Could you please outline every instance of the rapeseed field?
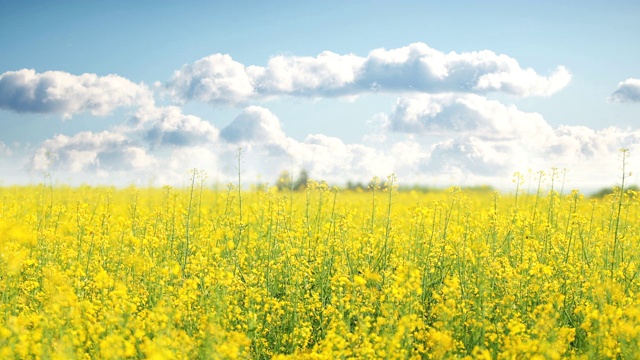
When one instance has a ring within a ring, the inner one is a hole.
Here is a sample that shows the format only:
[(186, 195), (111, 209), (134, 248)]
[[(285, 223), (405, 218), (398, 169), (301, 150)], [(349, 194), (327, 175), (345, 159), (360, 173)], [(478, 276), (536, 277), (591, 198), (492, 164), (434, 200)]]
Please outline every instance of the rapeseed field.
[(201, 173), (194, 172), (188, 188), (143, 188), (71, 187), (43, 185), (0, 188), (0, 359), (327, 359), (340, 358), (379, 359), (470, 358), (487, 359), (636, 358), (640, 352), (640, 209), (636, 192), (622, 188), (603, 198), (590, 199), (577, 191), (564, 192), (540, 171), (528, 191), (518, 174), (511, 194), (457, 188), (428, 192), (398, 190), (393, 175), (385, 181), (374, 180), (367, 191), (344, 191), (311, 181), (303, 192), (266, 187), (240, 191), (236, 183), (219, 192), (210, 189)]

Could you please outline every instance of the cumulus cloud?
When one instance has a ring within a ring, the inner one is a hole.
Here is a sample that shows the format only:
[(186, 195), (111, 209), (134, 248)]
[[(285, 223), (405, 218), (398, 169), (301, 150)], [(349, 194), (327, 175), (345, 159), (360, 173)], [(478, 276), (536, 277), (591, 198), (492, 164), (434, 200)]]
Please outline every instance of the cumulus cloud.
[(185, 65), (179, 70), (175, 72), (171, 80), (165, 85), (173, 99), (179, 102), (185, 102), (189, 100), (195, 100), (215, 104), (232, 104), (243, 103), (252, 98), (255, 90), (252, 81), (247, 72), (244, 65), (235, 61), (228, 54), (214, 54), (201, 59), (190, 65)]
[[(576, 126), (550, 127), (539, 114), (524, 112), (514, 107), (471, 94), (420, 94), (407, 98), (399, 98), (389, 115), (376, 115), (383, 125), (375, 131), (386, 132), (388, 136), (361, 143), (347, 143), (338, 138), (314, 133), (299, 141), (287, 136), (277, 116), (264, 107), (249, 106), (220, 131), (205, 120), (183, 113), (176, 107), (143, 108), (127, 124), (102, 133), (83, 132), (73, 136), (59, 135), (44, 142), (32, 157), (32, 167), (37, 170), (55, 170), (101, 177), (105, 179), (152, 179), (156, 185), (185, 183), (191, 168), (204, 169), (217, 182), (233, 181), (239, 169), (245, 181), (275, 181), (280, 171), (305, 169), (312, 178), (343, 184), (350, 180), (365, 182), (375, 175), (380, 176), (396, 173), (403, 184), (425, 183), (435, 186), (489, 184), (507, 189), (514, 171), (547, 170), (551, 167), (567, 168), (577, 187), (589, 189), (614, 183), (619, 175), (618, 149), (630, 147), (632, 154), (640, 152), (640, 131), (627, 131), (615, 128), (599, 130)], [(237, 168), (237, 148), (242, 148), (241, 169)]]
[(519, 96), (548, 96), (565, 87), (571, 79), (571, 74), (561, 65), (549, 76), (540, 75), (532, 68), (522, 68), (516, 60), (506, 55), (498, 54), (488, 50), (476, 52), (459, 53), (453, 52), (445, 54), (422, 43), (415, 43), (404, 47), (390, 50), (376, 49), (370, 52), (367, 57), (360, 57), (352, 54), (342, 55), (326, 51), (315, 57), (285, 56), (281, 55), (272, 57), (266, 66), (246, 66), (232, 59), (229, 55), (215, 54), (201, 59), (190, 65), (185, 65), (165, 84), (165, 88), (175, 101), (182, 102), (193, 100), (218, 105), (226, 104), (237, 105), (253, 100), (262, 100), (277, 96), (327, 97), (334, 96), (351, 96), (373, 92), (403, 93), (408, 92), (434, 93), (449, 92), (484, 93), (496, 91)]
[(539, 75), (531, 68), (523, 69), (516, 60), (506, 55), (498, 54), (488, 50), (463, 53), (450, 52), (446, 54), (431, 48), (423, 43), (415, 43), (408, 46), (392, 50), (378, 49), (372, 51), (367, 58), (362, 72), (358, 78), (358, 84), (361, 89), (368, 87), (379, 90), (396, 91), (413, 91), (429, 93), (448, 92), (461, 92), (482, 93), (497, 91), (520, 96), (545, 96), (553, 94), (563, 88), (569, 83), (571, 76), (565, 68), (560, 66), (548, 77)]
[(153, 102), (152, 93), (143, 84), (136, 84), (127, 79), (116, 75), (98, 76), (94, 74), (83, 74), (78, 76), (60, 71), (49, 71), (42, 73), (37, 73), (32, 69), (22, 69), (22, 70), (6, 72), (0, 75), (0, 107), (17, 112), (48, 113), (59, 114), (67, 118), (77, 113), (87, 111), (94, 115), (105, 115), (120, 107), (136, 106)]
[(491, 101), (481, 96), (470, 94), (448, 94), (428, 94), (409, 97), (402, 97), (397, 100), (393, 110), (389, 116), (387, 125), (394, 131), (413, 134), (460, 135), (479, 137), (485, 139), (511, 139), (534, 135), (538, 137), (550, 136), (553, 131), (540, 114), (522, 112), (514, 106), (507, 106), (497, 101)]
[(60, 134), (43, 142), (31, 158), (30, 168), (37, 171), (54, 170), (72, 175), (81, 173), (104, 180), (136, 182), (141, 179), (163, 183), (177, 184), (177, 178), (184, 178), (189, 170), (199, 164), (203, 167), (207, 167), (216, 162), (216, 153), (220, 153), (219, 140), (219, 131), (210, 123), (196, 116), (183, 114), (180, 108), (171, 106), (163, 107), (150, 105), (141, 107), (129, 121), (108, 131), (96, 132), (85, 131), (69, 136)]
[[(232, 122), (220, 131), (220, 137), (222, 141), (220, 159), (235, 159), (239, 148), (243, 149), (243, 172), (250, 178), (266, 177), (268, 181), (272, 177), (276, 176), (277, 172), (291, 167), (294, 162), (296, 147), (299, 142), (287, 136), (282, 129), (281, 123), (277, 116), (264, 107), (256, 106), (248, 106)], [(226, 169), (235, 168), (235, 163), (232, 167), (227, 161)], [(221, 165), (226, 162), (222, 160)]]
[(279, 119), (267, 109), (259, 106), (249, 106), (220, 131), (206, 121), (194, 116), (183, 114), (177, 107), (157, 107), (141, 108), (128, 123), (103, 132), (82, 132), (72, 136), (58, 135), (42, 143), (31, 159), (31, 168), (40, 171), (47, 170), (69, 174), (85, 174), (85, 178), (103, 180), (116, 177), (125, 184), (138, 178), (149, 179), (159, 184), (182, 184), (188, 176), (188, 171), (193, 168), (204, 169), (220, 181), (231, 180), (237, 171), (237, 149), (242, 148), (241, 170), (244, 179), (272, 181), (281, 170), (305, 169), (315, 177), (338, 183), (349, 178), (363, 180), (374, 175), (385, 175), (393, 171), (393, 157), (374, 148), (360, 144), (347, 144), (338, 138), (318, 134), (310, 135), (303, 141), (296, 141), (285, 134)]
[[(507, 105), (472, 94), (420, 94), (405, 98), (399, 98), (390, 113), (386, 115), (376, 114), (377, 123), (382, 125), (375, 131), (387, 134), (381, 141), (376, 134), (369, 149), (378, 163), (397, 173), (400, 179), (407, 183), (425, 183), (433, 185), (475, 185), (484, 183), (508, 189), (512, 173), (543, 170), (548, 172), (552, 167), (568, 170), (567, 186), (589, 190), (613, 184), (620, 178), (620, 148), (629, 148), (632, 155), (629, 168), (640, 166), (639, 157), (632, 154), (640, 154), (640, 131), (625, 130), (613, 127), (597, 130), (582, 126), (550, 126), (540, 114), (521, 111), (513, 105)], [(370, 175), (373, 168), (368, 166)], [(341, 148), (333, 144), (331, 148)]]
[(320, 179), (324, 179), (337, 183), (342, 183), (348, 180), (366, 180), (375, 175), (389, 175), (393, 169), (393, 159), (374, 148), (360, 144), (346, 144), (341, 139), (320, 134), (311, 134), (304, 141), (296, 144), (293, 149), (292, 155), (295, 163), (298, 167), (307, 169), (312, 176)]
[(289, 144), (293, 140), (286, 136), (281, 127), (281, 123), (277, 117), (267, 109), (259, 106), (249, 106), (227, 126), (221, 130), (221, 138), (228, 142), (239, 146), (261, 144), (279, 152), (286, 152)]
[(232, 179), (219, 175), (232, 174), (230, 164), (233, 158), (232, 156), (227, 157), (228, 163), (220, 163), (219, 156), (231, 155), (224, 152), (218, 147), (213, 147), (209, 145), (200, 144), (196, 145), (172, 148), (169, 153), (164, 155), (160, 164), (146, 175), (156, 185), (181, 185), (186, 184), (191, 174), (191, 170), (196, 169), (204, 171), (210, 180), (225, 182), (230, 181)]
[(123, 127), (122, 130), (129, 133), (139, 133), (148, 144), (153, 147), (165, 145), (182, 146), (189, 146), (210, 143), (217, 141), (219, 133), (218, 129), (207, 121), (193, 115), (187, 115), (183, 114), (180, 108), (173, 106), (160, 107), (150, 106), (140, 108), (130, 121), (128, 127)]
[(547, 164), (554, 164), (559, 168), (569, 169), (570, 175), (575, 178), (576, 186), (581, 189), (608, 186), (618, 183), (621, 173), (621, 166), (620, 149), (629, 149), (631, 156), (628, 160), (627, 169), (633, 169), (640, 166), (640, 130), (631, 131), (612, 127), (596, 130), (581, 126), (562, 126), (555, 129), (555, 137), (549, 141), (546, 146), (535, 153), (536, 157)]
[(621, 130), (613, 127), (601, 130), (578, 126), (551, 127), (540, 114), (524, 112), (514, 107), (473, 94), (437, 94), (433, 95), (417, 95), (406, 98), (399, 98), (389, 114), (381, 117), (384, 130), (391, 134), (404, 134), (412, 139), (401, 145), (401, 151), (407, 154), (421, 154), (411, 157), (413, 166), (418, 168), (420, 174), (429, 174), (434, 177), (441, 177), (445, 174), (444, 182), (462, 182), (484, 179), (494, 184), (510, 177), (515, 171), (538, 170), (547, 170), (551, 167), (571, 169), (575, 177), (586, 181), (583, 186), (592, 187), (596, 184), (602, 185), (616, 180), (619, 148), (631, 148), (633, 153), (640, 150), (640, 131)]
[(304, 141), (297, 141), (287, 136), (282, 129), (280, 120), (266, 108), (255, 106), (248, 107), (226, 127), (221, 130), (220, 135), (227, 145), (226, 155), (221, 155), (222, 159), (231, 157), (232, 146), (242, 147), (244, 152), (245, 172), (249, 177), (266, 176), (274, 179), (278, 171), (294, 169), (306, 169), (313, 177), (339, 183), (347, 179), (360, 179), (377, 175), (389, 174), (393, 169), (393, 159), (374, 148), (360, 144), (346, 144), (341, 139), (320, 134), (309, 134)]
[(97, 133), (86, 131), (71, 136), (57, 135), (51, 139), (44, 141), (33, 157), (31, 166), (36, 170), (61, 169), (76, 172), (87, 170), (95, 171), (139, 169), (154, 165), (157, 161), (142, 148), (134, 144), (124, 135), (116, 132), (104, 131)]
[(266, 67), (253, 66), (248, 68), (249, 75), (253, 79), (257, 93), (268, 96), (273, 95), (316, 96), (324, 95), (328, 96), (345, 94), (350, 86), (356, 82), (359, 71), (365, 63), (366, 59), (353, 55), (340, 55), (326, 50), (315, 57), (276, 56), (271, 58)]
[(555, 161), (565, 161), (569, 159), (580, 161), (586, 161), (597, 159), (602, 161), (613, 160), (612, 154), (614, 154), (622, 148), (636, 148), (640, 146), (640, 131), (628, 131), (613, 127), (597, 130), (582, 126), (560, 126), (555, 131), (554, 137), (548, 143), (543, 154), (553, 158)]
[(640, 102), (640, 79), (631, 78), (619, 83), (617, 90), (610, 96), (609, 100), (612, 102), (623, 103), (627, 103)]
[(426, 172), (432, 174), (444, 173), (458, 175), (458, 181), (463, 181), (469, 176), (494, 177), (500, 179), (508, 179), (513, 172), (518, 170), (522, 166), (531, 166), (531, 160), (528, 156), (532, 146), (513, 140), (497, 140), (483, 139), (471, 136), (461, 136), (446, 139), (433, 144), (428, 156), (423, 161), (421, 169)]
[[(430, 146), (419, 165), (419, 172), (431, 184), (440, 182), (441, 185), (462, 184), (488, 184), (500, 187), (508, 187), (512, 175), (516, 172), (526, 173), (530, 170), (535, 172), (542, 170), (548, 173), (553, 167), (568, 170), (567, 186), (588, 191), (605, 186), (610, 186), (618, 181), (620, 172), (619, 152), (620, 148), (630, 148), (632, 154), (640, 152), (640, 146), (637, 145), (640, 138), (640, 132), (628, 132), (615, 128), (597, 131), (589, 129), (589, 134), (584, 134), (583, 129), (572, 127), (563, 127), (554, 130), (553, 136), (545, 142), (537, 142), (524, 136), (518, 139), (506, 140), (493, 140), (467, 136), (445, 138)], [(632, 159), (637, 167), (639, 162)]]

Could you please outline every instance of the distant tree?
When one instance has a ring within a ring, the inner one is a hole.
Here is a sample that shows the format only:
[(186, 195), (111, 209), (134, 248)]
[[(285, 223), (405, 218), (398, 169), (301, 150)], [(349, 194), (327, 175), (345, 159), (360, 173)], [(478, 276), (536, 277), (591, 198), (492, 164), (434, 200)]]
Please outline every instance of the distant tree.
[[(617, 187), (611, 188), (604, 188), (592, 194), (591, 197), (596, 198), (603, 198), (609, 195), (614, 193), (614, 188), (620, 188), (616, 186)], [(631, 186), (626, 187), (625, 192), (629, 190), (632, 190), (637, 192), (640, 191), (639, 187), (635, 185), (631, 185)]]
[(279, 191), (287, 190), (291, 189), (292, 183), (292, 179), (290, 173), (285, 170), (280, 173), (280, 174), (278, 179), (276, 183), (276, 185)]
[(347, 190), (354, 191), (365, 190), (366, 188), (366, 186), (361, 182), (356, 183), (350, 180), (349, 180), (346, 185)]
[(302, 169), (299, 174), (297, 179), (293, 187), (293, 189), (297, 191), (306, 189), (309, 179), (308, 172), (304, 169)]

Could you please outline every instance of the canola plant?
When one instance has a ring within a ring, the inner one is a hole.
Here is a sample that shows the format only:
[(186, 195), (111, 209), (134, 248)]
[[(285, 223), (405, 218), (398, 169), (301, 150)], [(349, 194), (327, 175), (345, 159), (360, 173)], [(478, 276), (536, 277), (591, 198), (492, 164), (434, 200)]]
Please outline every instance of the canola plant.
[(430, 192), (398, 191), (394, 176), (382, 184), (375, 179), (367, 191), (345, 191), (311, 182), (304, 191), (295, 192), (264, 188), (241, 191), (230, 184), (225, 191), (213, 191), (195, 171), (189, 188), (132, 188), (29, 186), (0, 188), (0, 359), (86, 359), (321, 359), (346, 358), (377, 359), (470, 358), (489, 359), (632, 358), (640, 353), (640, 214), (637, 193), (621, 189), (602, 199), (588, 199), (576, 190), (564, 195), (553, 188), (524, 192), (519, 180), (514, 194), (456, 189)]

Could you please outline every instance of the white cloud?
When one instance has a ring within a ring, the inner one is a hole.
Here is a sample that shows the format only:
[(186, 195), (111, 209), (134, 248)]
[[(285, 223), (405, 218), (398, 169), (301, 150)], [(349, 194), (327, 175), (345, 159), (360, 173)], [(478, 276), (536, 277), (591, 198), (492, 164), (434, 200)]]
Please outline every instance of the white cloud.
[(81, 132), (72, 136), (58, 135), (42, 143), (31, 159), (30, 168), (37, 171), (50, 170), (74, 177), (84, 173), (83, 179), (103, 183), (115, 182), (122, 185), (132, 182), (147, 185), (146, 180), (160, 184), (181, 184), (189, 170), (196, 167), (211, 170), (211, 164), (217, 163), (217, 155), (223, 152), (219, 144), (219, 131), (210, 123), (196, 116), (183, 114), (178, 106), (158, 107), (148, 105), (140, 108), (126, 124), (114, 127), (111, 131), (95, 132)]
[(85, 171), (97, 171), (143, 169), (154, 165), (158, 162), (142, 148), (133, 144), (126, 136), (120, 133), (105, 131), (97, 133), (86, 131), (72, 136), (58, 135), (44, 142), (34, 155), (32, 162), (32, 169), (37, 170), (62, 169), (75, 173)]
[[(187, 183), (191, 175), (190, 171), (193, 169), (203, 170), (207, 175), (209, 180), (227, 182), (229, 178), (219, 178), (218, 174), (233, 174), (228, 167), (231, 164), (225, 164), (220, 162), (219, 158), (223, 153), (219, 147), (215, 147), (208, 145), (193, 145), (173, 148), (169, 153), (164, 155), (162, 163), (149, 172), (150, 177), (155, 185), (183, 185)], [(233, 157), (228, 157), (230, 162)], [(223, 172), (222, 167), (227, 167)]]
[[(469, 94), (440, 94), (436, 95), (421, 95), (398, 100), (391, 114), (376, 116), (382, 126), (374, 130), (389, 133), (383, 138), (377, 137), (370, 143), (346, 143), (341, 139), (321, 134), (310, 134), (303, 142), (287, 137), (277, 116), (264, 107), (248, 106), (220, 132), (208, 122), (197, 117), (183, 114), (176, 107), (142, 108), (128, 125), (98, 133), (84, 132), (71, 136), (59, 135), (43, 143), (32, 159), (33, 169), (86, 175), (78, 178), (118, 181), (125, 184), (144, 179), (156, 185), (184, 185), (192, 168), (204, 169), (214, 181), (234, 181), (240, 171), (245, 184), (257, 181), (273, 183), (282, 170), (297, 172), (305, 168), (311, 177), (342, 185), (348, 181), (366, 182), (375, 175), (380, 176), (396, 173), (402, 184), (420, 183), (434, 186), (490, 184), (508, 190), (512, 174), (516, 171), (559, 169), (567, 168), (575, 186), (586, 190), (613, 184), (619, 177), (618, 149), (630, 148), (632, 154), (630, 169), (640, 164), (632, 155), (640, 153), (640, 131), (631, 132), (615, 128), (599, 130), (573, 126), (550, 127), (539, 114), (523, 112), (514, 107)], [(243, 151), (239, 170), (236, 156), (239, 146)]]
[(612, 102), (623, 103), (640, 102), (640, 79), (631, 78), (619, 83), (617, 90), (610, 96), (609, 100)]
[(504, 177), (509, 175), (517, 165), (518, 159), (514, 157), (513, 152), (518, 150), (518, 146), (510, 141), (500, 141), (484, 140), (474, 137), (457, 137), (444, 140), (433, 145), (428, 158), (424, 161), (422, 169), (430, 173), (436, 174), (440, 172), (454, 172), (464, 174), (485, 176), (498, 175)]
[(195, 100), (212, 104), (231, 104), (244, 103), (252, 98), (255, 90), (252, 82), (243, 64), (235, 61), (227, 54), (214, 54), (201, 59), (190, 65), (184, 65), (180, 70), (175, 72), (171, 80), (166, 86), (174, 100), (181, 102)]
[(379, 91), (414, 91), (427, 93), (456, 92), (484, 93), (494, 91), (521, 96), (548, 96), (562, 89), (569, 83), (571, 76), (567, 70), (560, 65), (550, 77), (539, 76), (532, 68), (522, 69), (516, 59), (487, 50), (476, 52), (459, 53), (453, 52), (446, 54), (433, 49), (422, 43), (415, 43), (408, 46), (391, 50), (377, 49), (370, 52), (363, 70), (358, 77), (358, 84), (361, 89), (373, 88)]
[[(253, 179), (262, 178), (267, 182), (277, 175), (277, 172), (288, 169), (293, 165), (299, 142), (289, 137), (283, 132), (280, 121), (275, 115), (265, 108), (257, 106), (248, 106), (231, 123), (221, 130), (220, 137), (224, 142), (220, 158), (227, 159), (226, 169), (235, 169), (236, 164), (231, 165), (228, 159), (235, 159), (238, 148), (242, 148), (243, 153), (242, 166), (242, 171), (247, 177)], [(221, 163), (225, 163), (224, 159)]]
[(259, 106), (249, 106), (227, 126), (221, 130), (221, 137), (229, 143), (240, 145), (258, 143), (282, 147), (286, 147), (288, 140), (281, 128), (280, 120), (267, 109)]
[(406, 134), (411, 138), (401, 148), (407, 154), (421, 154), (403, 158), (419, 168), (420, 174), (442, 179), (443, 183), (466, 183), (470, 181), (488, 181), (492, 184), (499, 184), (510, 177), (515, 171), (525, 172), (529, 169), (537, 170), (547, 170), (553, 167), (570, 169), (577, 182), (582, 181), (581, 186), (589, 188), (611, 184), (616, 181), (619, 169), (618, 156), (619, 148), (631, 148), (631, 153), (640, 152), (640, 131), (627, 131), (611, 127), (600, 131), (578, 126), (561, 126), (554, 129), (539, 114), (522, 112), (514, 106), (510, 106), (475, 95), (467, 94), (439, 94), (435, 95), (421, 95), (398, 99), (392, 111), (382, 122), (388, 133)]
[(340, 139), (319, 134), (309, 135), (305, 141), (299, 142), (287, 136), (282, 130), (280, 120), (267, 109), (257, 106), (249, 106), (219, 133), (211, 124), (197, 117), (182, 114), (177, 107), (141, 108), (128, 124), (101, 133), (83, 132), (73, 136), (59, 135), (44, 142), (36, 152), (31, 161), (32, 169), (40, 171), (53, 171), (60, 176), (66, 174), (102, 182), (116, 179), (121, 185), (141, 179), (151, 180), (156, 184), (183, 184), (191, 168), (203, 169), (219, 181), (234, 181), (237, 171), (236, 149), (243, 148), (241, 170), (243, 178), (250, 182), (260, 178), (264, 181), (274, 181), (281, 170), (306, 169), (313, 177), (339, 183), (351, 178), (363, 181), (374, 175), (387, 175), (394, 170), (394, 159), (374, 148), (359, 144), (346, 144)]
[(148, 106), (140, 108), (132, 119), (130, 119), (130, 127), (122, 127), (122, 131), (130, 133), (138, 133), (143, 139), (153, 147), (163, 145), (183, 146), (212, 143), (218, 140), (219, 131), (210, 123), (196, 116), (183, 114), (180, 108), (173, 106), (162, 107)]
[(432, 134), (444, 136), (472, 136), (484, 139), (516, 139), (525, 136), (533, 136), (539, 138), (550, 137), (553, 131), (540, 114), (522, 112), (514, 106), (507, 106), (497, 101), (492, 101), (480, 96), (471, 94), (456, 94), (448, 93), (432, 95), (428, 94), (409, 97), (402, 97), (397, 100), (392, 112), (388, 117), (387, 125), (392, 131), (414, 134)]
[(548, 164), (552, 164), (561, 169), (566, 168), (574, 179), (577, 188), (584, 189), (607, 186), (611, 186), (619, 182), (621, 174), (621, 166), (620, 149), (625, 148), (630, 150), (630, 157), (627, 166), (627, 171), (637, 169), (640, 165), (640, 130), (630, 131), (612, 127), (596, 130), (581, 126), (561, 126), (555, 130), (555, 137), (540, 151), (535, 154), (541, 160)]
[(572, 75), (561, 65), (549, 76), (540, 75), (530, 68), (522, 68), (516, 60), (506, 55), (500, 55), (488, 50), (477, 52), (457, 53), (453, 52), (446, 54), (431, 48), (423, 43), (415, 43), (404, 47), (390, 50), (376, 49), (370, 52), (366, 58), (350, 54), (341, 55), (326, 51), (315, 57), (277, 56), (271, 58), (266, 67), (256, 66), (246, 66), (233, 60), (229, 55), (215, 54), (182, 67), (165, 86), (175, 101), (183, 102), (192, 100), (206, 102), (213, 105), (240, 104), (253, 100), (263, 100), (282, 95), (312, 97), (351, 96), (373, 92), (405, 93), (410, 92), (433, 93), (450, 92), (484, 93), (496, 91), (519, 96), (548, 96), (562, 89), (569, 83)]
[(136, 84), (122, 77), (116, 75), (98, 76), (94, 74), (83, 74), (78, 76), (60, 71), (49, 71), (42, 73), (37, 73), (32, 69), (24, 69), (17, 71), (9, 71), (0, 75), (0, 107), (18, 112), (49, 113), (59, 114), (67, 118), (77, 113), (87, 111), (94, 115), (105, 115), (120, 107), (129, 107), (153, 103), (153, 94), (143, 84)]
[(556, 161), (561, 161), (570, 163), (575, 160), (578, 161), (587, 161), (597, 159), (604, 162), (613, 160), (611, 156), (623, 148), (635, 148), (640, 146), (640, 131), (627, 131), (612, 127), (607, 128), (600, 130), (595, 130), (582, 126), (560, 126), (555, 131), (555, 137), (547, 145), (545, 154), (552, 157)]
[(292, 160), (296, 167), (306, 169), (312, 178), (326, 180), (338, 184), (342, 184), (349, 180), (366, 181), (375, 176), (385, 176), (394, 171), (394, 159), (375, 148), (359, 144), (345, 144), (341, 139), (320, 134), (312, 134), (307, 137), (304, 142), (295, 143), (291, 149)]
[(250, 77), (254, 79), (256, 91), (264, 95), (328, 96), (345, 94), (345, 90), (355, 82), (359, 71), (362, 67), (366, 60), (354, 55), (340, 55), (329, 51), (325, 51), (314, 57), (276, 56), (270, 59), (266, 68), (255, 66), (248, 68)]

